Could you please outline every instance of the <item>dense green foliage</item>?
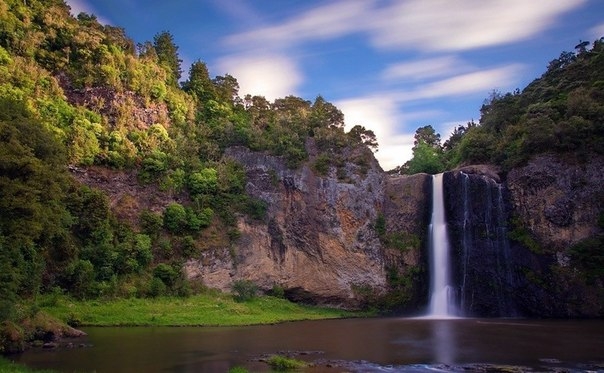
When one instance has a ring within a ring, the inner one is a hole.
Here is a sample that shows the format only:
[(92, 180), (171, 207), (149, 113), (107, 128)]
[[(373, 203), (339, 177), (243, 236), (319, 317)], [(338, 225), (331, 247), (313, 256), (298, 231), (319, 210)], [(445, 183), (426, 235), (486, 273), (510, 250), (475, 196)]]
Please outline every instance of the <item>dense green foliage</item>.
[[(34, 297), (41, 293), (67, 293), (79, 299), (103, 297), (158, 297), (166, 295), (189, 295), (193, 290), (182, 277), (182, 262), (209, 247), (228, 247), (239, 237), (236, 227), (237, 215), (257, 220), (265, 220), (266, 204), (245, 194), (246, 176), (243, 166), (223, 155), (227, 147), (240, 146), (284, 157), (292, 168), (307, 160), (307, 139), (314, 138), (322, 158), (331, 159), (343, 148), (377, 148), (374, 133), (358, 125), (349, 135), (343, 131), (343, 113), (319, 95), (314, 102), (291, 96), (269, 102), (262, 96), (239, 97), (237, 80), (229, 75), (212, 77), (203, 61), (191, 64), (188, 77), (182, 82), (181, 60), (172, 33), (159, 31), (150, 42), (134, 43), (120, 27), (100, 25), (95, 16), (83, 13), (73, 18), (63, 0), (0, 0), (0, 212), (0, 320), (15, 318), (14, 303), (21, 297)], [(90, 167), (136, 177), (139, 183), (166, 194), (166, 204), (142, 208), (132, 217), (133, 198), (113, 201), (105, 191), (81, 185), (73, 175)], [(131, 212), (119, 219), (118, 208)], [(318, 167), (325, 174), (332, 163)], [(367, 161), (358, 156), (359, 164)]]
[(590, 50), (585, 42), (578, 45), (575, 53), (563, 52), (560, 57), (551, 61), (545, 73), (522, 90), (503, 94), (495, 91), (483, 104), (479, 124), (472, 122), (458, 126), (444, 144), (440, 145), (440, 136), (434, 132), (431, 126), (422, 127), (417, 130), (412, 160), (391, 172), (411, 174), (419, 172), (436, 173), (465, 164), (489, 163), (501, 166), (505, 170), (524, 164), (533, 156), (545, 153), (551, 153), (571, 155), (579, 161), (587, 161), (591, 154), (604, 154), (604, 37), (594, 42)]

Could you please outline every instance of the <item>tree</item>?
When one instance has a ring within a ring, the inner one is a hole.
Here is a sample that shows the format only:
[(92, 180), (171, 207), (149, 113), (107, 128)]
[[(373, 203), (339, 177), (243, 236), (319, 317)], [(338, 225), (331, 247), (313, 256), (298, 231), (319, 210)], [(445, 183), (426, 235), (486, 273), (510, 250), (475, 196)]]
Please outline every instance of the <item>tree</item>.
[(422, 142), (431, 147), (435, 149), (440, 149), (441, 145), (440, 140), (441, 142), (440, 134), (437, 133), (431, 125), (427, 125), (417, 129), (414, 138), (414, 145), (416, 146)]
[(443, 154), (440, 142), (440, 134), (436, 133), (431, 124), (417, 129), (414, 137), (413, 158), (402, 166), (400, 170), (408, 174), (413, 174), (423, 172), (431, 174), (435, 174), (444, 171), (444, 166), (442, 156)]
[(457, 126), (453, 131), (447, 140), (444, 143), (442, 148), (446, 151), (450, 151), (454, 149), (460, 142), (469, 129), (478, 126), (473, 120), (468, 122), (466, 126), (462, 125)]
[(169, 83), (174, 86), (178, 86), (178, 82), (181, 77), (182, 71), (180, 66), (182, 62), (178, 54), (178, 48), (174, 42), (173, 36), (167, 31), (163, 31), (155, 35), (153, 45), (160, 64), (169, 72)]
[(239, 84), (236, 78), (228, 74), (223, 75), (225, 76), (218, 76), (211, 80), (215, 88), (216, 96), (219, 100), (230, 103), (233, 105), (241, 104), (241, 100), (238, 95), (239, 91)]
[(207, 102), (216, 98), (215, 86), (210, 78), (207, 66), (203, 61), (197, 59), (191, 66), (189, 70), (189, 78), (182, 86), (184, 91), (195, 94), (199, 102)]
[(355, 125), (348, 133), (348, 135), (354, 142), (362, 144), (368, 147), (377, 153), (378, 145), (377, 139), (375, 133), (371, 130), (366, 129), (364, 126), (359, 125)]
[(414, 174), (423, 172), (430, 174), (436, 174), (441, 172), (445, 169), (440, 156), (441, 153), (431, 146), (423, 142), (421, 142), (413, 148), (413, 158), (408, 162), (406, 164), (408, 174)]
[(332, 104), (326, 101), (323, 97), (319, 95), (316, 98), (311, 108), (310, 128), (326, 127), (344, 128), (344, 114)]

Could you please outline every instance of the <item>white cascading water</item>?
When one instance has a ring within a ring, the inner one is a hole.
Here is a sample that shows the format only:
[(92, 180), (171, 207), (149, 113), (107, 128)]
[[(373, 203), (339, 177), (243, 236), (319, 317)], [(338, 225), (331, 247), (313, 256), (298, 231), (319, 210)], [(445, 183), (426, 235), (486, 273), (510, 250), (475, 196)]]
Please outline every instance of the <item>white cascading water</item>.
[(429, 230), (430, 256), (430, 268), (431, 272), (430, 277), (431, 286), (430, 293), (430, 303), (427, 317), (434, 318), (448, 318), (455, 317), (454, 306), (454, 301), (451, 293), (452, 289), (450, 282), (449, 244), (448, 239), (444, 208), (443, 173), (432, 176), (433, 189), (432, 214)]

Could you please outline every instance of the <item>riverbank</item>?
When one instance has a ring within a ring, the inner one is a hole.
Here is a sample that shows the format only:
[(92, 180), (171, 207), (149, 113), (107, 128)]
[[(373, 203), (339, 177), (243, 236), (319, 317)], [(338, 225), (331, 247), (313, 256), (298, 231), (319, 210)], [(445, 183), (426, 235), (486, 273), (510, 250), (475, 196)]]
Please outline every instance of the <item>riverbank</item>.
[(207, 293), (184, 298), (171, 297), (122, 299), (77, 301), (66, 297), (60, 297), (50, 302), (42, 302), (41, 310), (75, 327), (86, 326), (233, 326), (263, 324), (271, 324), (290, 321), (327, 319), (372, 316), (367, 313), (355, 312), (337, 309), (299, 305), (280, 298), (265, 296), (256, 298), (243, 302), (236, 302), (231, 295), (217, 293)]
[(50, 370), (41, 370), (31, 369), (23, 365), (15, 363), (8, 358), (0, 356), (0, 373), (57, 373), (56, 371)]

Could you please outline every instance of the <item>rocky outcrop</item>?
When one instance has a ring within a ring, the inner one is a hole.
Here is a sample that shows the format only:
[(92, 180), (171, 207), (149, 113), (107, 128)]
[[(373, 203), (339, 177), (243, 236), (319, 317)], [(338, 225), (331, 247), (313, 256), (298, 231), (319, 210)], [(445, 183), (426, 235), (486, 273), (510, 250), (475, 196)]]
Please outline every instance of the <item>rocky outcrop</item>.
[(445, 200), (452, 252), (456, 294), (461, 308), (466, 315), (479, 316), (597, 317), (604, 315), (604, 285), (601, 277), (590, 276), (573, 255), (575, 245), (602, 234), (602, 229), (598, 222), (602, 215), (604, 193), (601, 186), (604, 181), (604, 158), (593, 158), (589, 164), (547, 155), (535, 158), (524, 167), (512, 170), (503, 178), (498, 175), (498, 170), (483, 166), (473, 166), (445, 173)]
[(153, 124), (161, 124), (167, 127), (171, 122), (167, 105), (162, 101), (153, 102), (145, 99), (140, 95), (131, 91), (118, 91), (114, 88), (102, 86), (82, 88), (74, 88), (69, 79), (65, 74), (60, 74), (56, 77), (64, 91), (68, 101), (72, 104), (78, 106), (82, 106), (93, 111), (101, 114), (109, 120), (109, 124), (112, 128), (119, 127), (124, 127), (140, 129), (146, 129)]
[(455, 296), (460, 313), (465, 316), (488, 316), (493, 317), (518, 316), (518, 307), (515, 302), (522, 274), (517, 272), (518, 266), (514, 264), (524, 260), (523, 250), (519, 250), (508, 237), (508, 221), (510, 215), (507, 190), (497, 174), (497, 170), (484, 166), (475, 166), (444, 173), (445, 204), (451, 251), (452, 267)]
[(600, 215), (604, 207), (604, 157), (596, 157), (587, 162), (580, 162), (548, 155), (544, 155), (536, 158), (524, 167), (512, 170), (507, 177), (507, 184), (510, 191), (512, 207), (521, 225), (527, 228), (542, 247), (552, 252), (562, 252), (567, 248), (584, 239), (598, 233), (600, 229), (597, 224)]
[(429, 299), (429, 283), (427, 242), (428, 228), (431, 215), (431, 176), (426, 174), (416, 174), (408, 176), (398, 176), (387, 179), (385, 200), (383, 206), (386, 228), (384, 243), (384, 254), (385, 264), (390, 273), (391, 281), (406, 284), (401, 288), (390, 288), (391, 296), (401, 304), (388, 306), (389, 308), (398, 309), (403, 312), (416, 314), (422, 312)]
[(188, 201), (188, 196), (183, 193), (176, 195), (167, 191), (163, 191), (155, 184), (144, 185), (139, 182), (136, 171), (115, 170), (97, 166), (85, 167), (70, 166), (70, 171), (73, 177), (82, 184), (101, 190), (109, 197), (110, 206), (112, 210), (121, 222), (126, 222), (132, 227), (138, 226), (140, 212), (146, 210), (161, 213), (168, 204), (172, 202), (181, 202)]
[[(425, 200), (421, 182), (389, 181), (389, 177), (383, 172), (373, 157), (369, 157), (371, 163), (366, 172), (353, 163), (344, 164), (345, 178), (333, 167), (326, 177), (319, 176), (311, 169), (312, 159), (297, 170), (290, 170), (282, 158), (251, 152), (244, 148), (231, 148), (225, 155), (239, 162), (246, 168), (248, 180), (246, 189), (249, 194), (266, 202), (269, 209), (265, 221), (259, 222), (240, 218), (238, 224), (241, 236), (234, 248), (204, 252), (202, 257), (186, 263), (188, 277), (201, 279), (206, 286), (229, 290), (234, 281), (242, 279), (254, 281), (261, 289), (268, 290), (276, 286), (284, 289), (286, 297), (296, 301), (352, 307), (359, 305), (369, 293), (375, 297), (389, 290), (386, 268), (392, 264), (413, 266), (418, 265), (420, 256), (418, 248), (410, 248), (407, 253), (394, 253), (384, 248), (375, 229), (376, 218), (385, 210), (389, 218), (387, 223), (398, 221), (391, 229), (416, 229), (422, 225), (416, 209), (418, 205), (407, 203), (406, 198)], [(396, 184), (408, 192), (399, 192), (399, 201), (391, 200), (386, 194), (397, 188)], [(311, 140), (307, 145), (312, 151), (313, 144)], [(407, 222), (398, 222), (400, 216)]]
[[(604, 317), (604, 278), (598, 270), (602, 262), (602, 243), (604, 208), (604, 157), (593, 157), (587, 162), (579, 162), (571, 157), (563, 158), (550, 155), (544, 155), (535, 158), (525, 166), (511, 171), (506, 179), (513, 213), (512, 227), (529, 246), (529, 258), (517, 264), (524, 273), (525, 287), (521, 290), (524, 295), (520, 298), (526, 313), (530, 315), (556, 317)], [(587, 251), (577, 251), (575, 247), (586, 242), (591, 242), (583, 246)]]

